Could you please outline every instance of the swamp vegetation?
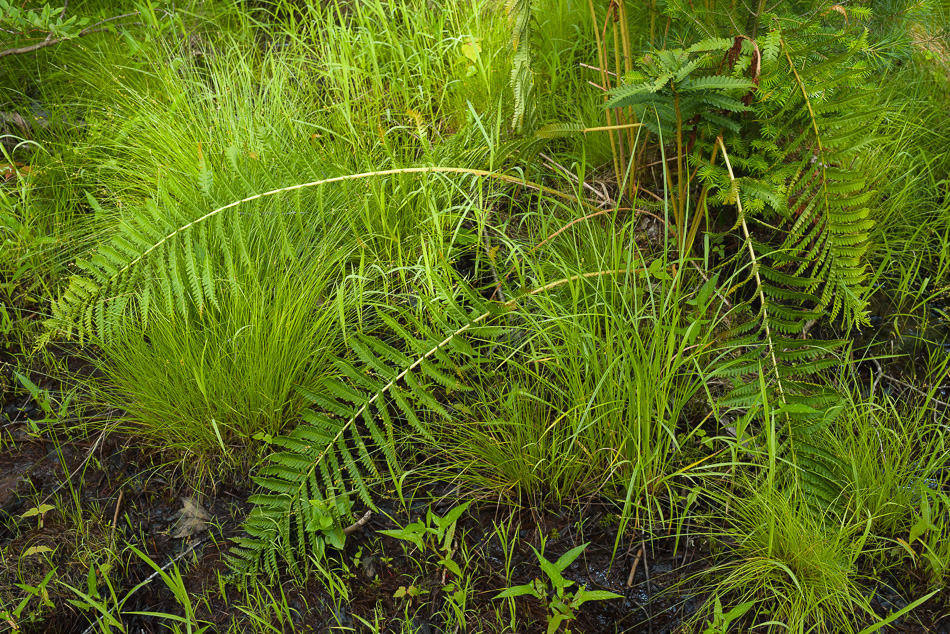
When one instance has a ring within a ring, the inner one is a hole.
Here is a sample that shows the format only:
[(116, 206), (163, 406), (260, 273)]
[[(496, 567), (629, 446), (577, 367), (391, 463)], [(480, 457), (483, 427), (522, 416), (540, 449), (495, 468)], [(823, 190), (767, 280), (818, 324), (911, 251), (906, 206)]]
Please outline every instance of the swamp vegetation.
[(950, 632), (950, 6), (941, 0), (459, 0), (38, 1), (0, 0), (0, 631), (73, 633), (152, 632), (650, 632)]

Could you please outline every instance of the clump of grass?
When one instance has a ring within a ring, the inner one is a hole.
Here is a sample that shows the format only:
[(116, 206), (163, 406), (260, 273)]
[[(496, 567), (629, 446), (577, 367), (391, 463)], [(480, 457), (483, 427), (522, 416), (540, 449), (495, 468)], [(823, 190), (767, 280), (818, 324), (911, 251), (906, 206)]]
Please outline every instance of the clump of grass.
[(950, 498), (946, 493), (948, 481), (945, 466), (950, 455), (950, 438), (946, 425), (934, 421), (933, 405), (929, 403), (907, 404), (885, 396), (849, 404), (846, 424), (839, 427), (836, 441), (838, 455), (846, 456), (845, 491), (849, 511), (858, 517), (868, 517), (872, 523), (872, 541), (880, 547), (872, 555), (876, 564), (887, 567), (900, 565), (901, 560), (910, 558), (914, 566), (924, 570), (928, 589), (937, 588), (950, 570), (946, 540), (950, 534)]
[(296, 393), (295, 384), (307, 384), (325, 370), (324, 363), (339, 342), (339, 324), (330, 302), (332, 291), (330, 269), (310, 267), (301, 271), (273, 272), (264, 283), (245, 279), (241, 292), (225, 296), (220, 310), (211, 310), (190, 319), (157, 314), (144, 329), (131, 329), (124, 337), (104, 344), (102, 368), (106, 376), (102, 396), (106, 403), (124, 412), (119, 429), (133, 433), (142, 445), (170, 453), (170, 457), (181, 460), (188, 473), (199, 476), (212, 470), (218, 473), (252, 462), (257, 456), (262, 438), (279, 434), (296, 422), (307, 402)]
[(847, 419), (837, 430), (838, 455), (847, 456), (846, 493), (852, 512), (859, 516), (871, 516), (875, 534), (887, 536), (901, 535), (909, 530), (920, 501), (919, 484), (930, 481), (934, 482), (948, 456), (946, 427), (932, 423), (932, 408), (897, 403), (885, 396), (870, 401), (849, 403)]
[(794, 490), (774, 487), (763, 481), (742, 486), (722, 500), (724, 509), (733, 508), (725, 517), (724, 543), (728, 544), (732, 560), (712, 569), (711, 574), (722, 575), (714, 585), (717, 595), (737, 597), (736, 604), (754, 600), (759, 617), (769, 615), (773, 631), (852, 632), (861, 613), (874, 615), (860, 585), (856, 561), (863, 552), (870, 523), (859, 518), (847, 519), (817, 509)]
[[(518, 313), (503, 355), (504, 361), (495, 380), (483, 384), (484, 393), (472, 414), (438, 431), (452, 448), (450, 461), (478, 486), (513, 492), (536, 505), (561, 504), (595, 492), (611, 493), (631, 504), (659, 498), (649, 493), (663, 487), (682, 440), (697, 430), (697, 420), (689, 416), (693, 403), (705, 397), (703, 368), (708, 362), (715, 330), (712, 293), (692, 292), (681, 270), (674, 279), (661, 268), (652, 273), (638, 264), (637, 256), (623, 252), (623, 238), (619, 236), (598, 264), (598, 255), (586, 255), (608, 274), (574, 279), (551, 292), (534, 295)], [(574, 272), (564, 263), (546, 265), (545, 277), (566, 279)], [(590, 227), (592, 233), (611, 232), (612, 228)]]

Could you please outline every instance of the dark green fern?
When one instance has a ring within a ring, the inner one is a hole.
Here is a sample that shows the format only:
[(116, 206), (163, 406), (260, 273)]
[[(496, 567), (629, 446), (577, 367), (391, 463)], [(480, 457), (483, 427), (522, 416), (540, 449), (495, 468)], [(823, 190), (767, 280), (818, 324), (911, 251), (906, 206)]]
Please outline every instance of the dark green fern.
[[(827, 509), (841, 497), (840, 460), (824, 448), (823, 435), (840, 409), (838, 396), (815, 379), (822, 371), (837, 365), (845, 340), (808, 340), (806, 328), (823, 316), (839, 320), (845, 328), (864, 320), (865, 270), (864, 254), (871, 225), (869, 205), (875, 195), (868, 186), (869, 178), (855, 158), (872, 136), (877, 116), (869, 88), (861, 85), (860, 43), (844, 48), (834, 34), (810, 31), (789, 36), (774, 30), (761, 41), (762, 75), (754, 102), (755, 118), (746, 134), (721, 134), (716, 138), (724, 160), (720, 165), (707, 164), (703, 176), (713, 203), (736, 205), (745, 243), (738, 256), (748, 263), (749, 317), (733, 330), (733, 344), (746, 350), (729, 372), (739, 381), (723, 400), (723, 405), (752, 407), (761, 395), (742, 378), (763, 370), (769, 381), (768, 398), (777, 404), (784, 431), (783, 453), (797, 468), (796, 477), (802, 491)], [(850, 107), (859, 101), (866, 105), (860, 109)], [(727, 150), (727, 135), (733, 148)]]
[(370, 509), (375, 508), (367, 483), (380, 478), (378, 463), (384, 464), (396, 479), (400, 467), (394, 441), (397, 429), (407, 427), (430, 442), (429, 422), (433, 419), (451, 420), (447, 402), (464, 390), (466, 377), (479, 374), (472, 367), (484, 362), (477, 337), (492, 333), (483, 323), (498, 311), (472, 293), (461, 290), (462, 298), (443, 292), (439, 301), (428, 303), (421, 313), (393, 308), (377, 310), (381, 331), (395, 336), (400, 345), (391, 345), (372, 332), (355, 333), (349, 341), (353, 359), (336, 359), (337, 378), (327, 379), (316, 389), (302, 392), (315, 406), (291, 434), (271, 440), (283, 450), (270, 455), (269, 462), (253, 479), (265, 491), (250, 498), (255, 507), (243, 527), (249, 536), (238, 538), (228, 558), (235, 572), (245, 573), (257, 570), (261, 564), (268, 575), (276, 575), (280, 559), (296, 570), (309, 553), (321, 557), (326, 544), (342, 544), (342, 528), (350, 522), (354, 498)]
[[(734, 384), (720, 403), (726, 407), (756, 410), (767, 397), (783, 422), (784, 456), (797, 467), (802, 490), (826, 504), (839, 497), (836, 459), (822, 448), (822, 435), (837, 411), (838, 396), (821, 385), (818, 376), (836, 363), (844, 341), (804, 339), (808, 325), (822, 318), (838, 319), (845, 328), (864, 320), (865, 254), (871, 222), (869, 206), (874, 197), (864, 167), (857, 162), (858, 152), (872, 141), (877, 118), (871, 87), (863, 83), (862, 63), (863, 37), (844, 35), (816, 17), (786, 32), (776, 27), (760, 38), (709, 39), (687, 49), (653, 51), (642, 58), (638, 71), (627, 77), (629, 83), (615, 90), (608, 106), (633, 108), (643, 124), (659, 137), (676, 159), (666, 177), (680, 251), (688, 255), (701, 222), (708, 217), (732, 212), (741, 246), (727, 265), (747, 272), (744, 280), (730, 291), (737, 301), (728, 345), (739, 355), (716, 373)], [(764, 395), (754, 377), (761, 373), (767, 382)], [(694, 209), (687, 209), (687, 201), (696, 201)]]

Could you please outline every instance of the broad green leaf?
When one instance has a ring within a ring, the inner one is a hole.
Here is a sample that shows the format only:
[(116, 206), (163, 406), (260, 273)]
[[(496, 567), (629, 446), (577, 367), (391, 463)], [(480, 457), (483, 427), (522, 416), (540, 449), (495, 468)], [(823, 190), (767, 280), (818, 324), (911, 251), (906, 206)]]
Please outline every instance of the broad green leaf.
[(526, 595), (530, 595), (540, 599), (541, 597), (531, 585), (521, 585), (506, 589), (493, 598), (497, 599), (515, 597)]
[(561, 571), (565, 570), (586, 548), (590, 544), (587, 542), (570, 550), (559, 558), (555, 565), (558, 570)]

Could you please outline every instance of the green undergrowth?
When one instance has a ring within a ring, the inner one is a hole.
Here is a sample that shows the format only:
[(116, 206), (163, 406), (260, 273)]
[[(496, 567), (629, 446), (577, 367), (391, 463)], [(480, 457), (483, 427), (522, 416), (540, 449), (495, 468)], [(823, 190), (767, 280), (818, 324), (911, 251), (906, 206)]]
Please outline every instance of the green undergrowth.
[[(675, 631), (873, 632), (887, 618), (946, 619), (950, 553), (946, 350), (937, 342), (911, 385), (867, 342), (871, 293), (885, 296), (902, 310), (941, 312), (950, 272), (946, 95), (946, 19), (938, 3), (782, 3), (752, 11), (723, 3), (429, 2), (274, 2), (135, 6), (157, 17), (6, 59), (2, 112), (50, 110), (60, 124), (31, 131), (0, 182), (0, 336), (4, 404), (45, 397), (56, 378), (77, 379), (63, 357), (87, 364), (77, 404), (43, 408), (42, 424), (8, 413), (28, 438), (96, 447), (113, 436), (181, 476), (179, 489), (244, 496), (243, 525), (212, 529), (223, 560), (213, 576), (177, 563), (153, 577), (170, 593), (158, 620), (184, 631), (298, 631), (310, 609), (326, 624), (370, 632), (437, 626), (444, 631), (592, 631), (607, 619), (630, 632), (661, 614), (616, 597), (648, 572), (657, 552), (682, 563), (682, 578), (655, 595), (682, 611)], [(3, 516), (2, 572), (17, 590), (0, 595), (0, 615), (15, 630), (71, 604), (104, 632), (129, 629), (132, 566), (164, 565), (130, 548), (148, 537), (88, 518), (80, 476), (71, 502), (32, 491), (32, 508)], [(62, 554), (29, 548), (26, 524), (71, 504), (55, 525), (77, 530)], [(69, 13), (108, 16), (111, 4), (69, 3)], [(0, 441), (10, 452), (24, 439), (10, 431)]]

